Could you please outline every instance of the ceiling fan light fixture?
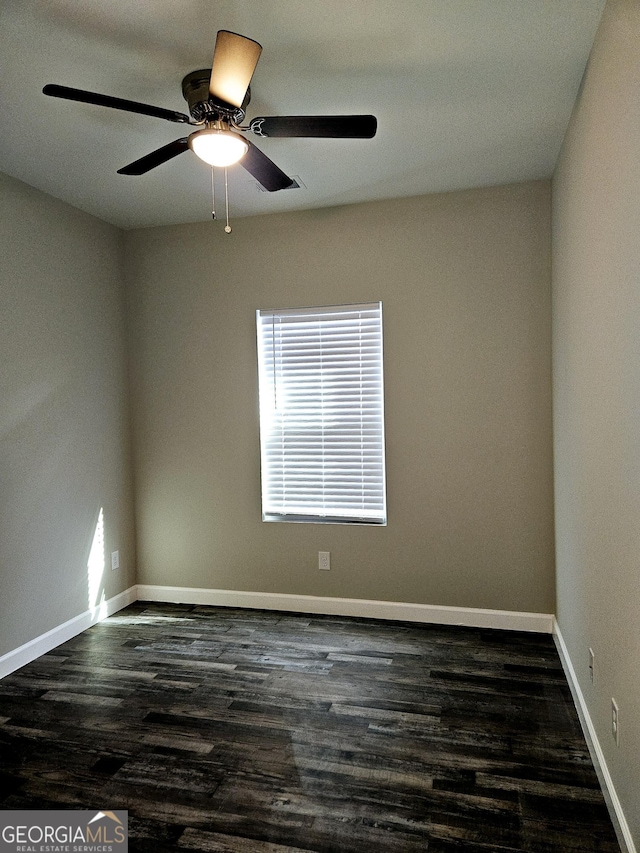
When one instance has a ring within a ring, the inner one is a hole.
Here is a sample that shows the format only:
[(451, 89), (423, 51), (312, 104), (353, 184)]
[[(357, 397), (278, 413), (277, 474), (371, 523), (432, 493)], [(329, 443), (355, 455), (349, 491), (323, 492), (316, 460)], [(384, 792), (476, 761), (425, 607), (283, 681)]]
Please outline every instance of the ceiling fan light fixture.
[(239, 134), (224, 128), (217, 127), (203, 129), (192, 134), (189, 138), (189, 145), (191, 149), (201, 160), (214, 167), (226, 167), (238, 162), (248, 150), (248, 144)]

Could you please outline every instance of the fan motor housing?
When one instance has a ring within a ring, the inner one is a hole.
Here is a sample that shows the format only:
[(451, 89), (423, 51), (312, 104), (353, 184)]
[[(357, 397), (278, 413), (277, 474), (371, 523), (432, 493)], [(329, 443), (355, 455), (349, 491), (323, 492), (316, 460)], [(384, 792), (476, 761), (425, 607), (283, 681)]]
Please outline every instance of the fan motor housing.
[(245, 110), (250, 100), (250, 88), (248, 88), (241, 108), (217, 99), (212, 96), (209, 91), (209, 83), (211, 75), (211, 69), (201, 69), (190, 73), (182, 80), (182, 94), (188, 104), (190, 113), (196, 122), (201, 123), (212, 121), (222, 118), (231, 121), (236, 124), (240, 124), (245, 119)]

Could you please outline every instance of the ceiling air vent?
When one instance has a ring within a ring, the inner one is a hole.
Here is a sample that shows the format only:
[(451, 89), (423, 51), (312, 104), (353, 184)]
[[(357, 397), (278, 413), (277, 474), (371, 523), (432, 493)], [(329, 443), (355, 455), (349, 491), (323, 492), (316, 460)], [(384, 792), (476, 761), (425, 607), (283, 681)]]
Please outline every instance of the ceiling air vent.
[[(280, 191), (302, 188), (306, 189), (306, 187), (299, 176), (292, 176), (293, 183), (289, 186)], [(252, 182), (257, 190), (262, 193), (267, 192), (267, 191), (258, 181)]]

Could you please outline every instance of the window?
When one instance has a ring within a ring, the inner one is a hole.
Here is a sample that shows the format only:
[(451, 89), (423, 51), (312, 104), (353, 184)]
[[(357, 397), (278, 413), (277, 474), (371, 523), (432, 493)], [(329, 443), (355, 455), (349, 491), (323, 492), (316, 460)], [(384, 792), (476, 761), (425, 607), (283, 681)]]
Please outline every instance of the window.
[(384, 449), (382, 343), (382, 304), (364, 304), (257, 312), (263, 520), (380, 524), (386, 524)]

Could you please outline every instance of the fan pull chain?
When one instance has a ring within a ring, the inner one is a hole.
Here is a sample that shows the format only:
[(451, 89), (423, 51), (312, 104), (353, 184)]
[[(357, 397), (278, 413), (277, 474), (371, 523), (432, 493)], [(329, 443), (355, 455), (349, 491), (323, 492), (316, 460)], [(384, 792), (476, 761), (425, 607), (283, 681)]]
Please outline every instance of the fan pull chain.
[(232, 229), (229, 223), (229, 209), (228, 186), (228, 172), (227, 167), (224, 167), (225, 189), (225, 198), (226, 218), (226, 222), (225, 231), (227, 234), (231, 233)]
[[(229, 234), (233, 231), (229, 223), (229, 205), (228, 182), (228, 174), (226, 166), (224, 172), (225, 200), (226, 224), (224, 229), (227, 234)], [(212, 165), (211, 170), (211, 184), (212, 206), (212, 219), (216, 221), (215, 200), (215, 185), (214, 168)]]

